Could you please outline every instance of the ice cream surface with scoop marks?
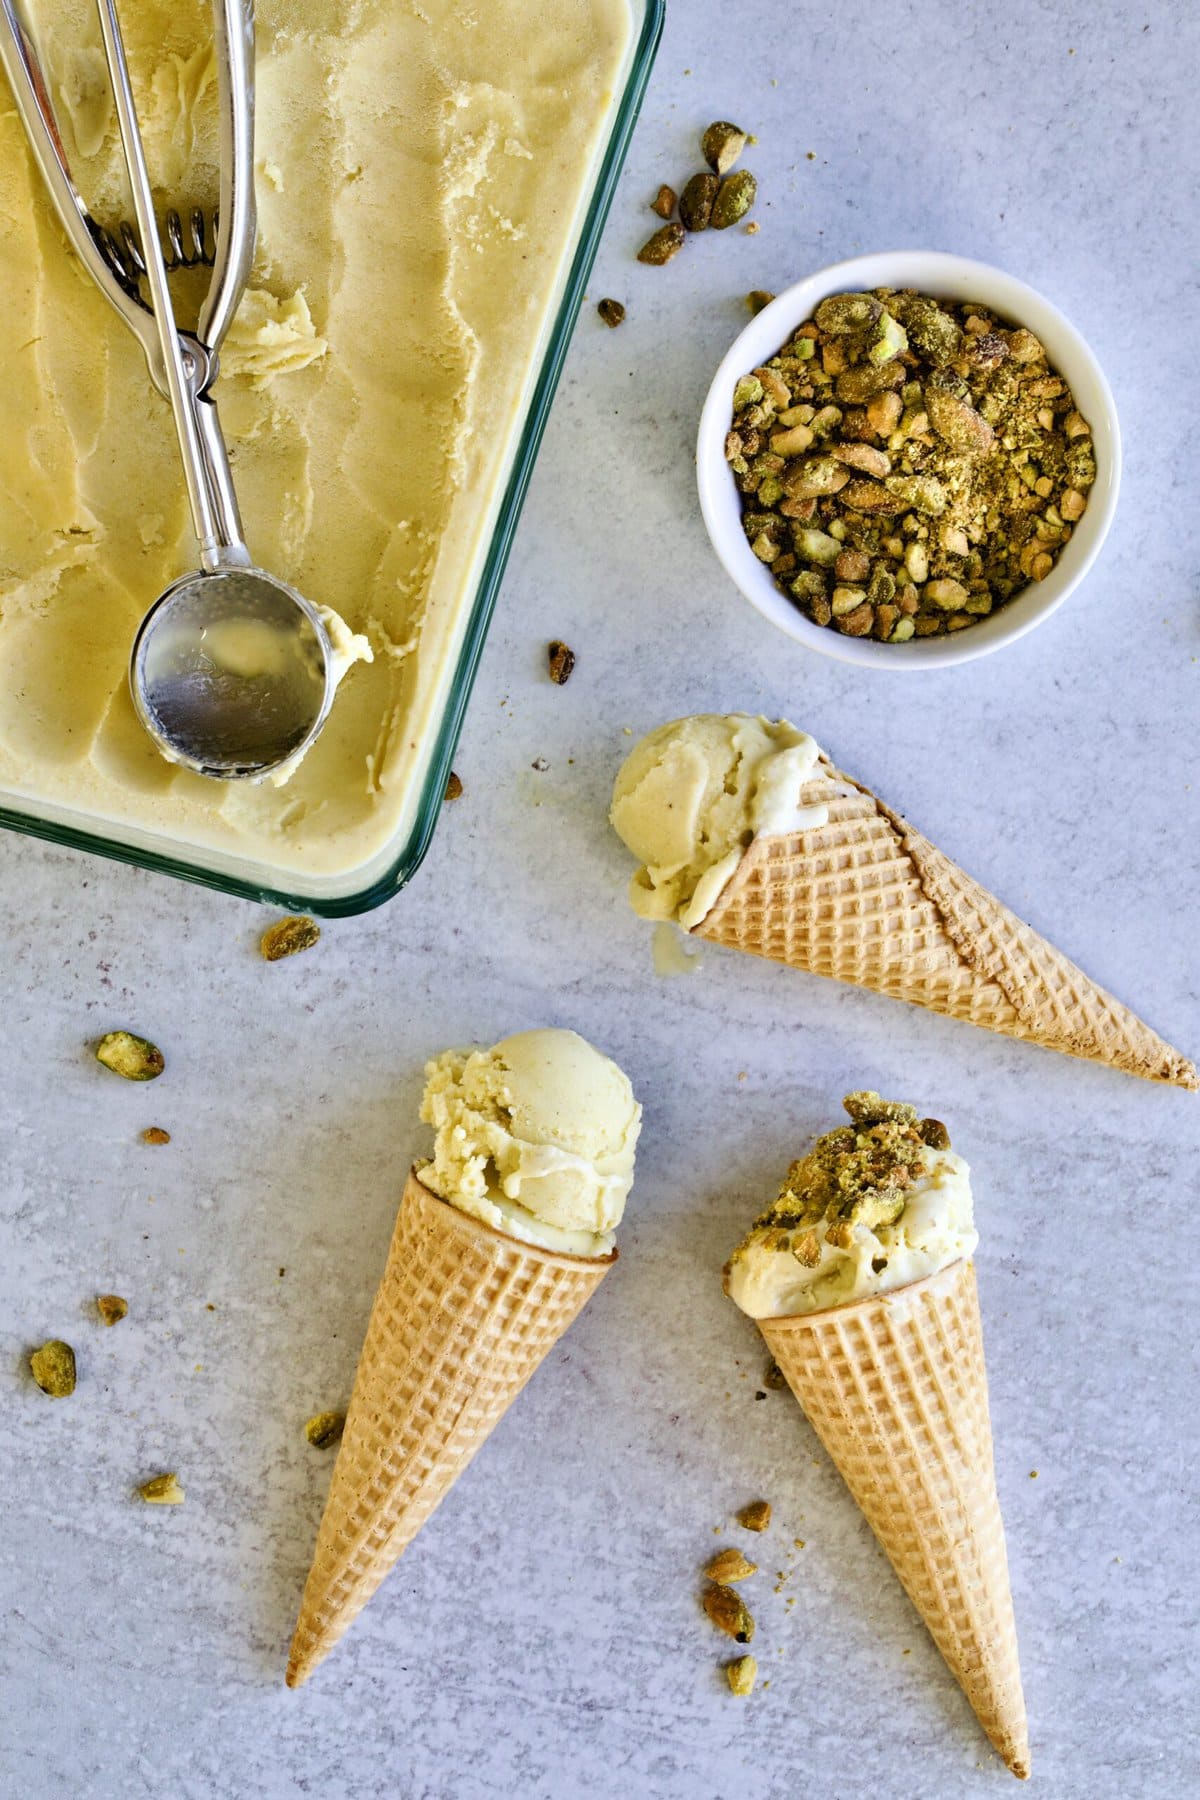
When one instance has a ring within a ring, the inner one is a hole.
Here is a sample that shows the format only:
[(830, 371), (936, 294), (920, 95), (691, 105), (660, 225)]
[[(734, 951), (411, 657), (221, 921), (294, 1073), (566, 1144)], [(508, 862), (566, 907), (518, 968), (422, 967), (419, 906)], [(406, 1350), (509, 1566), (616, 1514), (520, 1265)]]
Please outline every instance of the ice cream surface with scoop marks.
[(792, 1165), (777, 1201), (759, 1218), (726, 1267), (725, 1290), (752, 1319), (776, 1318), (820, 1311), (906, 1286), (972, 1255), (977, 1244), (968, 1165), (950, 1147), (945, 1128), (935, 1120), (920, 1119), (915, 1108), (866, 1091), (847, 1095), (844, 1103), (852, 1121), (822, 1136), (806, 1157)]
[(643, 918), (674, 920), (688, 930), (704, 921), (740, 862), (745, 849), (757, 837), (817, 827), (828, 822), (825, 805), (799, 805), (800, 790), (816, 775), (822, 751), (812, 738), (789, 723), (745, 714), (704, 714), (677, 720), (658, 728), (638, 743), (617, 775), (611, 810), (613, 828), (643, 865), (633, 876), (629, 892), (631, 905)]
[(428, 1064), (420, 1118), (437, 1133), (432, 1160), (417, 1170), (422, 1181), (432, 1192), (495, 1229), (536, 1245), (574, 1255), (603, 1256), (610, 1251), (632, 1182), (642, 1112), (627, 1078), (617, 1065), (572, 1031), (548, 1028), (511, 1035), (490, 1049), (448, 1050)]

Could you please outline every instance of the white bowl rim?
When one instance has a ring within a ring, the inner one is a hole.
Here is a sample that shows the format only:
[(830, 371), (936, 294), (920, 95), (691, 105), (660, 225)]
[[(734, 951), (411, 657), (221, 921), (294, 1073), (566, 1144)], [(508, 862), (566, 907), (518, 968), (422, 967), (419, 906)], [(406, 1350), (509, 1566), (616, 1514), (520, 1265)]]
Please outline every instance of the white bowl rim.
[[(794, 640), (844, 663), (903, 671), (949, 666), (974, 660), (1023, 637), (1060, 607), (1082, 582), (1100, 552), (1115, 513), (1121, 477), (1121, 441), (1115, 401), (1100, 364), (1084, 338), (1059, 309), (1034, 288), (993, 265), (941, 251), (899, 250), (866, 254), (821, 268), (782, 292), (740, 331), (717, 368), (701, 413), (696, 452), (697, 480), (702, 516), (715, 552), (732, 581), (755, 609)], [(1092, 427), (1098, 472), (1086, 512), (1050, 576), (1032, 585), (992, 616), (962, 632), (894, 645), (846, 636), (808, 620), (776, 586), (766, 567), (753, 556), (740, 525), (740, 499), (724, 457), (733, 382), (771, 356), (826, 295), (880, 286), (905, 287), (982, 302), (1004, 317), (1033, 329), (1045, 344), (1051, 364), (1063, 374)], [(738, 512), (731, 518), (730, 498)]]

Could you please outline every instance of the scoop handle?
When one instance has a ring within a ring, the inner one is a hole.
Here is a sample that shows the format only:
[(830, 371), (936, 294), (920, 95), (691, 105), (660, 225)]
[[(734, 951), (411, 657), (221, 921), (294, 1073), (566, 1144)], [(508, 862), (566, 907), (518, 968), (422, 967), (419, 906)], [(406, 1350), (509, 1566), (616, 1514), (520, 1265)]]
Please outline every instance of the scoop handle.
[(153, 196), (119, 22), (113, 0), (95, 0), (115, 104), (123, 152), (145, 264), (167, 395), (170, 401), (202, 567), (213, 570), (226, 561), (249, 561), (241, 536), (231, 475), (214, 402), (203, 397), (213, 375), (213, 359), (197, 340), (182, 340), (174, 316), (167, 272), (158, 233)]

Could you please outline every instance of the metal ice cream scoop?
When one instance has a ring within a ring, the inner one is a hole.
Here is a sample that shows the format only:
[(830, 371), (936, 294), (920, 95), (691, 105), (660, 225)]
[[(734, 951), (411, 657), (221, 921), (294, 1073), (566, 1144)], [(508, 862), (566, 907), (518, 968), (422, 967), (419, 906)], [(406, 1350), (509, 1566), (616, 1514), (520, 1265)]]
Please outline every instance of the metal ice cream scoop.
[(218, 373), (218, 352), (245, 287), (253, 256), (256, 221), (253, 182), (253, 0), (213, 0), (220, 120), (220, 191), (211, 279), (194, 334), (181, 331), (176, 323), (115, 0), (96, 0), (137, 226), (137, 243), (123, 227), (126, 255), (113, 255), (114, 236), (91, 217), (72, 177), (44, 75), (20, 0), (0, 0), (0, 53), (27, 136), (64, 228), (84, 266), (142, 345), (153, 384), (171, 404), (201, 566), (175, 580), (153, 604), (134, 637), (129, 678), (137, 714), (164, 756), (202, 775), (260, 779), (309, 748), (326, 720), (335, 688), (332, 645), (317, 607), (285, 583), (253, 564), (244, 540), (233, 481), (212, 389)]

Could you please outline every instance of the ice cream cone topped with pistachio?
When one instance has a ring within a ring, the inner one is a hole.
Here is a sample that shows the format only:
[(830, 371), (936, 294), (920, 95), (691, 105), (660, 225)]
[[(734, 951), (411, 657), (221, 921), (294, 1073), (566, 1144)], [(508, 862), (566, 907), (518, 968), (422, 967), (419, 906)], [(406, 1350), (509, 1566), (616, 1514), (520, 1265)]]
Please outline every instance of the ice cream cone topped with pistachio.
[(1195, 1066), (1017, 917), (865, 787), (836, 768), (811, 736), (788, 722), (743, 714), (703, 714), (677, 720), (649, 733), (631, 752), (616, 778), (611, 811), (613, 827), (639, 862), (628, 892), (634, 910), (648, 919), (671, 920), (698, 937), (917, 1004), (995, 1031), (1153, 1080), (1194, 1089), (1200, 1085)]
[(973, 1253), (977, 1242), (967, 1164), (952, 1150), (945, 1126), (906, 1104), (882, 1100), (876, 1092), (862, 1091), (847, 1095), (843, 1103), (852, 1121), (821, 1136), (811, 1151), (791, 1166), (777, 1199), (758, 1219), (725, 1268), (725, 1290), (749, 1316), (758, 1318), (812, 1311), (857, 1300), (911, 1283)]
[(758, 1217), (724, 1269), (725, 1292), (757, 1323), (789, 1386), (838, 1468), (997, 1751), (1017, 1776), (1029, 1775), (1029, 1747), (1003, 1529), (995, 1487), (987, 1386), (973, 1262), (977, 1242), (968, 1165), (951, 1147), (946, 1127), (909, 1106), (863, 1090), (845, 1096), (850, 1122), (826, 1133), (789, 1171), (778, 1198)]

